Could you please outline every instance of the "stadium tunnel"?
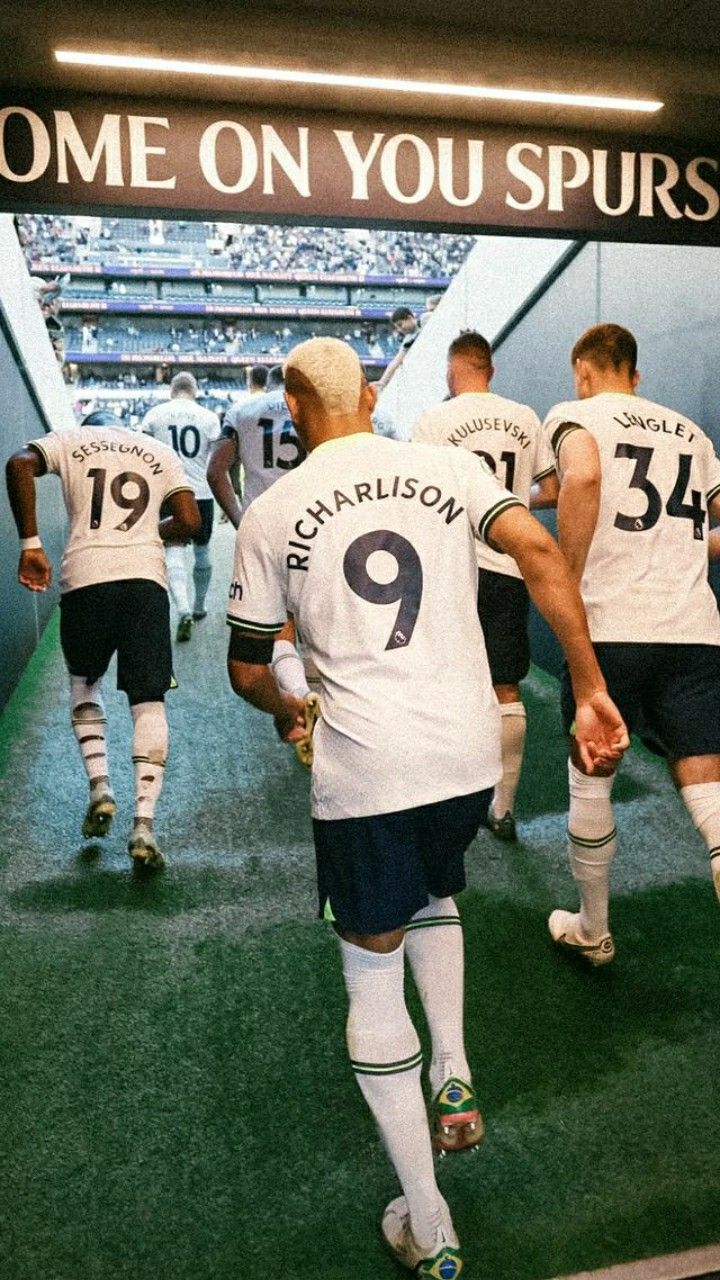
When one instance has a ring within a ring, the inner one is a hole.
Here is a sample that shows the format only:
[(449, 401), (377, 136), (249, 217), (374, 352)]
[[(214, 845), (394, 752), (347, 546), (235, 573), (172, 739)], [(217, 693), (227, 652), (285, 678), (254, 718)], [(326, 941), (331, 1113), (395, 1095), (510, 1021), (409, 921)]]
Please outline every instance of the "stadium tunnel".
[[(22, 25), (7, 11), (0, 18), (0, 130), (0, 390), (5, 411), (0, 437), (6, 456), (26, 440), (75, 423), (70, 402), (44, 327), (11, 219), (15, 212), (112, 215), (117, 217), (207, 219), (467, 233), (480, 238), (384, 395), (395, 417), (408, 431), (419, 410), (443, 397), (446, 344), (462, 327), (480, 328), (493, 342), (497, 372), (493, 389), (544, 410), (572, 393), (568, 351), (583, 328), (607, 318), (630, 327), (639, 339), (644, 394), (682, 408), (720, 445), (720, 309), (718, 157), (720, 138), (717, 12), (713, 0), (698, 0), (679, 13), (671, 3), (573, 7), (574, 31), (568, 33), (569, 8), (558, 0), (498, 8), (451, 0), (438, 27), (436, 5), (420, 0), (400, 16), (378, 0), (367, 0), (354, 16), (333, 0), (256, 6), (216, 3), (204, 5), (199, 35), (196, 6), (181, 0), (163, 12), (161, 39), (154, 7), (130, 0), (122, 12), (126, 39), (117, 30), (117, 8), (101, 0), (67, 4), (28, 3)], [(646, 1238), (669, 1257), (661, 1271), (617, 1269), (618, 1280), (718, 1276), (717, 1219), (699, 1197), (672, 1230), (649, 1228), (640, 1212), (622, 1253), (610, 1241), (594, 1249), (599, 1276), (643, 1253)], [(2, 504), (0, 709), (11, 697), (56, 608), (57, 595), (29, 596), (16, 585), (16, 534), (7, 504)], [(404, 74), (415, 80), (503, 87), (513, 66), (516, 86), (664, 100), (663, 110), (640, 116), (607, 108), (594, 116), (588, 103), (524, 102), (356, 84), (308, 84), (292, 77), (309, 67), (342, 75), (396, 78), (401, 59)], [(285, 71), (267, 80), (179, 72), (170, 67), (87, 66), (54, 60), (53, 50), (169, 57)], [(43, 492), (42, 532), (49, 555), (57, 563), (66, 527), (60, 494)], [(543, 621), (533, 617), (533, 658), (540, 668), (557, 675), (559, 652)], [(569, 1248), (547, 1249), (547, 1267), (560, 1258), (579, 1273), (584, 1255), (581, 1237)], [(494, 1280), (527, 1275), (546, 1280), (551, 1271), (505, 1270), (495, 1261)], [(18, 1250), (12, 1280), (30, 1275)], [(340, 161), (348, 196), (338, 201)], [(675, 1195), (682, 1177), (665, 1169)], [(520, 237), (534, 238), (525, 260)]]

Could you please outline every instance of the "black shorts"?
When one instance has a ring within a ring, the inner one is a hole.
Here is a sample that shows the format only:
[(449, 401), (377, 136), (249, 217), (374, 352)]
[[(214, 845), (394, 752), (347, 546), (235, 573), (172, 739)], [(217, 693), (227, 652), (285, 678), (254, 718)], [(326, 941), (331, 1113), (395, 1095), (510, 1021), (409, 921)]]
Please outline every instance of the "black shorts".
[[(611, 697), (621, 713), (630, 732), (647, 730), (660, 741), (671, 761), (697, 755), (720, 754), (720, 646), (685, 644), (620, 643), (598, 642), (593, 645)], [(562, 679), (562, 709), (565, 726), (568, 731), (574, 721), (575, 707), (568, 671), (565, 666)]]
[(364, 817), (334, 820), (313, 819), (320, 916), (324, 915), (328, 902), (338, 926), (344, 931), (370, 935), (391, 932), (408, 924), (413, 915), (428, 904), (428, 894), (441, 898), (454, 895), (465, 887), (464, 855), (486, 817), (493, 790), (487, 790), (401, 811)]
[[(201, 518), (201, 530), (191, 541), (195, 545), (203, 546), (208, 544), (211, 538), (214, 519), (214, 499), (196, 499)], [(169, 504), (166, 500), (161, 506), (160, 513), (160, 519), (168, 518), (172, 513)]]
[(207, 499), (198, 499), (197, 502), (201, 517), (201, 529), (198, 535), (192, 540), (194, 545), (203, 546), (207, 545), (211, 538), (213, 528), (214, 514), (214, 500), (211, 498)]
[(117, 687), (126, 693), (131, 704), (149, 701), (161, 701), (172, 683), (172, 658), (168, 594), (157, 582), (144, 579), (127, 579), (95, 584), (61, 595), (60, 639), (69, 674), (83, 677), (92, 683), (104, 675), (114, 653), (118, 654)]
[(478, 614), (484, 635), (493, 685), (505, 684), (516, 685), (527, 676), (530, 664), (530, 655), (528, 633), (529, 597), (524, 580), (481, 568), (478, 571)]

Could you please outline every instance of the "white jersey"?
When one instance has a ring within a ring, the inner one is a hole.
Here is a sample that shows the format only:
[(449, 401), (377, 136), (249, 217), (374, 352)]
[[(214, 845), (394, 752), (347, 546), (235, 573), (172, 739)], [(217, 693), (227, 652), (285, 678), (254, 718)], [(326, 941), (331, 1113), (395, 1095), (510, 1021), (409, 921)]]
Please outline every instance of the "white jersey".
[(239, 457), (243, 468), (243, 495), (241, 505), (243, 515), (255, 498), (300, 464), (305, 458), (305, 451), (300, 443), (290, 416), (283, 389), (279, 388), (265, 394), (252, 396), (249, 400), (228, 409), (223, 422), (223, 435), (237, 440)]
[(166, 586), (165, 554), (158, 527), (161, 503), (174, 492), (192, 489), (174, 452), (159, 442), (149, 441), (122, 427), (83, 427), (76, 430), (53, 432), (30, 443), (44, 458), (49, 472), (60, 476), (64, 499), (70, 521), (70, 532), (61, 567), (60, 588), (63, 593), (100, 582), (142, 578)]
[(398, 440), (404, 440), (405, 438), (396, 423), (392, 415), (386, 407), (377, 404), (372, 413), (372, 420), (373, 430), (376, 435)]
[(490, 473), (461, 451), (440, 450), (360, 433), (316, 447), (303, 465), (253, 502), (238, 531), (227, 621), (260, 634), (275, 634), (291, 612), (320, 675), (322, 718), (315, 730), (312, 781), (312, 813), (323, 820), (395, 812), (492, 787), (500, 775), (499, 715), (476, 606), (475, 535), (485, 536), (496, 516), (519, 503)]
[[(465, 392), (421, 414), (411, 435), (415, 441), (457, 447), (470, 451), (482, 459), (508, 490), (514, 493), (525, 506), (529, 506), (531, 483), (555, 471), (554, 457), (544, 438), (538, 417), (530, 407), (489, 392)], [(513, 558), (478, 542), (477, 549), (478, 567), (518, 578), (522, 576)]]
[(150, 409), (143, 420), (141, 430), (174, 450), (182, 462), (187, 478), (197, 499), (212, 499), (212, 492), (207, 481), (206, 473), (211, 444), (221, 436), (220, 421), (216, 414), (200, 405), (194, 399), (184, 396), (177, 396)]
[(720, 464), (710, 441), (693, 421), (669, 409), (632, 394), (604, 393), (582, 400), (558, 404), (549, 412), (543, 428), (554, 449), (562, 476), (562, 444), (570, 432), (580, 426), (591, 433), (598, 445), (602, 478), (600, 511), (580, 586), (594, 641), (720, 644), (720, 616), (708, 579), (708, 504), (720, 491)]

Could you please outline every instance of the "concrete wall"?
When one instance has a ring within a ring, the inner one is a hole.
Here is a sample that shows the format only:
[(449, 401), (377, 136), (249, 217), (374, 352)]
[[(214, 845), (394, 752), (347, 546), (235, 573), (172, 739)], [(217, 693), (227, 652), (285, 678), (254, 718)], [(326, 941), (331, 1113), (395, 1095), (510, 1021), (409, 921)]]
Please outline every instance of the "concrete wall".
[(498, 332), (568, 249), (568, 240), (516, 239), (498, 236), (482, 236), (446, 292), (440, 304), (424, 325), (421, 333), (382, 396), (382, 405), (408, 439), (421, 412), (429, 406), (441, 402), (447, 394), (445, 357), (449, 344), (463, 329), (476, 328), (491, 341)]
[[(60, 374), (10, 217), (1, 216), (0, 227), (0, 447), (2, 461), (28, 440), (41, 437), (52, 427), (65, 428), (75, 425), (69, 397)], [(28, 592), (17, 584), (18, 538), (3, 484), (0, 511), (0, 710), (5, 705), (37, 642), (58, 598), (56, 586), (43, 596)], [(45, 548), (55, 567), (59, 565), (66, 529), (66, 519), (58, 479), (49, 476), (38, 483), (38, 507), (39, 527)]]
[[(720, 249), (629, 245), (588, 244), (496, 350), (496, 389), (532, 405), (542, 417), (553, 403), (575, 396), (569, 357), (574, 342), (584, 329), (597, 322), (615, 322), (629, 327), (638, 338), (641, 394), (680, 410), (695, 420), (711, 436), (720, 454)], [(542, 620), (535, 616), (532, 625), (533, 656), (543, 667), (557, 672), (561, 661), (558, 647)], [(720, 594), (720, 571), (716, 565), (710, 578)]]

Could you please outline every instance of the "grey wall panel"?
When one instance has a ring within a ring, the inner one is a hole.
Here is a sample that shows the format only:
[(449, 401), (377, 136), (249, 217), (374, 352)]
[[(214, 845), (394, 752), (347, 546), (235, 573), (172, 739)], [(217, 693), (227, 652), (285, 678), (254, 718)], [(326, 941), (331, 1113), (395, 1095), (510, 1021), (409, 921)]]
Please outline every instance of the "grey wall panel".
[[(584, 329), (597, 322), (617, 322), (631, 329), (638, 339), (641, 394), (680, 410), (698, 422), (713, 440), (720, 454), (720, 249), (628, 245), (588, 244), (563, 274), (503, 342), (495, 356), (497, 371), (494, 389), (532, 405), (542, 417), (554, 402), (575, 397), (569, 361), (571, 346)], [(555, 674), (561, 667), (561, 656), (556, 641), (544, 621), (535, 614), (531, 621), (531, 642), (534, 661)], [(711, 581), (720, 599), (720, 565), (711, 572)], [(554, 528), (554, 520), (543, 517), (550, 528)]]
[[(18, 540), (5, 489), (3, 472), (2, 499), (0, 503), (0, 631), (0, 710), (4, 707), (36, 645), (37, 640), (58, 600), (57, 586), (42, 594), (31, 593), (17, 583)], [(43, 420), (23, 378), (4, 328), (0, 323), (0, 402), (2, 409), (0, 424), (0, 451), (3, 467), (8, 456), (29, 439), (42, 437), (46, 432)], [(47, 477), (38, 482), (38, 507), (39, 527), (47, 553), (55, 566), (59, 565), (65, 535), (66, 519), (59, 482), (56, 477)]]

